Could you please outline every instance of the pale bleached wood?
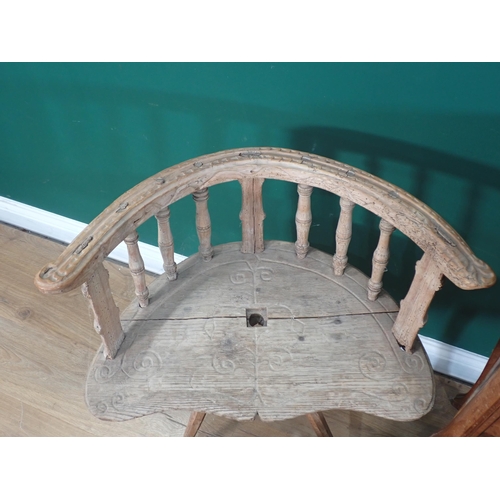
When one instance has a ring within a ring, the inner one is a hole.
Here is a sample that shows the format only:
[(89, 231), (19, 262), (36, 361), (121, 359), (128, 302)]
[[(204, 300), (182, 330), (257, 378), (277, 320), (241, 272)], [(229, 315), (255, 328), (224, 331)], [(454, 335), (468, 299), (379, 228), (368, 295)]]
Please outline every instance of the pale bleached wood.
[[(242, 258), (238, 242), (215, 247), (214, 261), (204, 268), (206, 279), (200, 279), (201, 270), (195, 258), (189, 258), (182, 264), (182, 279), (169, 283), (164, 275), (154, 280), (149, 287), (155, 299), (146, 310), (131, 306), (123, 310), (121, 318), (126, 321), (167, 320), (193, 318), (210, 318), (216, 315), (231, 317), (242, 317), (250, 301), (267, 306), (267, 319), (281, 319), (288, 309), (280, 305), (280, 297), (287, 297), (287, 304), (297, 317), (315, 317), (327, 314), (332, 317), (368, 313), (396, 313), (400, 308), (387, 293), (381, 293), (377, 301), (369, 301), (366, 292), (368, 278), (354, 267), (348, 266), (343, 276), (334, 276), (331, 269), (331, 255), (310, 247), (308, 258), (297, 262), (294, 246), (290, 243), (269, 240), (259, 266), (247, 264), (247, 259), (254, 259), (251, 255)], [(227, 274), (229, 285), (219, 286), (218, 272)], [(212, 277), (211, 266), (220, 266), (220, 270)], [(335, 300), (331, 300), (332, 287), (335, 287)], [(182, 292), (187, 285), (190, 289), (190, 294)], [(274, 279), (278, 268), (280, 272), (279, 280)], [(273, 261), (267, 257), (267, 253), (273, 255)], [(189, 284), (196, 279), (196, 286)], [(259, 286), (270, 283), (274, 286)]]
[[(92, 330), (85, 312), (85, 298), (77, 291), (62, 295), (48, 297), (39, 293), (33, 285), (32, 275), (46, 262), (53, 261), (65, 247), (61, 244), (0, 224), (0, 240), (2, 255), (0, 262), (0, 282), (9, 285), (0, 288), (0, 415), (0, 436), (182, 436), (189, 417), (188, 411), (168, 412), (176, 417), (155, 414), (123, 422), (115, 422), (96, 419), (85, 406), (84, 385), (88, 366), (99, 346), (100, 339)], [(448, 401), (458, 392), (466, 392), (468, 386), (455, 387), (456, 382), (437, 375), (436, 405), (431, 412), (419, 420), (408, 422), (398, 422), (356, 412), (335, 410), (325, 413), (334, 436), (429, 436), (447, 424), (456, 412)], [(197, 436), (312, 436), (314, 432), (305, 416), (278, 422), (264, 422), (257, 418), (253, 421), (238, 422), (208, 414)], [(134, 297), (134, 287), (130, 273), (122, 265), (106, 262), (116, 303), (122, 310)]]
[(265, 218), (262, 199), (262, 186), (265, 179), (257, 178), (247, 178), (240, 181), (242, 189), (242, 208), (240, 212), (240, 219), (242, 223), (242, 242), (241, 249), (242, 253), (261, 253), (264, 249), (263, 222)]
[(333, 437), (332, 433), (324, 416), (322, 412), (315, 412), (307, 415), (309, 421), (315, 432), (318, 437)]
[(207, 201), (209, 197), (208, 189), (205, 188), (193, 193), (193, 198), (196, 203), (196, 228), (200, 244), (199, 247), (199, 251), (201, 256), (204, 261), (209, 261), (213, 255), (213, 249), (211, 245), (211, 224)]
[(90, 278), (95, 266), (100, 262), (131, 232), (156, 213), (159, 207), (167, 206), (188, 195), (219, 183), (247, 178), (265, 178), (283, 180), (320, 188), (346, 198), (385, 219), (410, 238), (424, 251), (432, 251), (435, 255), (436, 264), (453, 283), (463, 289), (474, 289), (492, 286), (497, 279), (490, 267), (475, 256), (463, 239), (437, 213), (405, 191), (368, 173), (337, 161), (297, 151), (273, 148), (255, 148), (224, 151), (190, 160), (169, 168), (142, 182), (115, 201), (104, 211), (74, 240), (54, 263), (44, 266), (35, 278), (37, 287), (44, 293), (58, 293), (74, 289)]
[(174, 259), (174, 243), (169, 221), (170, 217), (170, 211), (169, 207), (166, 207), (160, 211), (155, 215), (158, 223), (158, 238), (160, 251), (163, 259), (163, 268), (169, 280), (174, 280), (178, 278), (177, 270), (177, 266)]
[(352, 214), (355, 203), (346, 198), (340, 198), (341, 213), (340, 214), (336, 232), (336, 252), (333, 258), (333, 263), (334, 273), (339, 276), (342, 275), (348, 262), (347, 253), (352, 234)]
[(139, 235), (137, 231), (134, 231), (124, 239), (127, 246), (129, 261), (129, 267), (135, 286), (135, 294), (138, 300), (139, 306), (143, 308), (148, 306), (149, 302), (149, 292), (145, 278), (145, 269), (144, 262), (139, 249), (138, 243)]
[(101, 337), (103, 342), (103, 353), (106, 358), (114, 358), (124, 338), (124, 333), (120, 321), (119, 310), (114, 301), (111, 292), (109, 284), (109, 274), (102, 264), (96, 267), (94, 275), (82, 287), (82, 294), (87, 298), (94, 317), (94, 328)]
[(368, 284), (368, 298), (373, 301), (376, 300), (382, 288), (383, 284), (382, 278), (388, 264), (390, 255), (389, 244), (391, 235), (395, 228), (389, 223), (382, 218), (379, 225), (380, 231), (380, 236), (378, 244), (373, 256), (372, 263), (372, 274)]
[(416, 268), (415, 275), (409, 290), (405, 298), (401, 301), (400, 310), (392, 330), (398, 342), (408, 351), (412, 349), (419, 330), (425, 325), (427, 313), (428, 309), (436, 291), (440, 289), (442, 285), (442, 273), (435, 263), (432, 254), (426, 252), (421, 259), (416, 264)]
[(184, 435), (184, 437), (195, 437), (207, 413), (201, 412), (197, 412), (195, 411), (191, 413)]
[[(384, 293), (378, 301), (369, 301), (366, 296), (367, 277), (349, 267), (341, 278), (331, 272), (331, 256), (312, 248), (307, 259), (297, 261), (294, 243), (270, 242), (261, 254), (241, 254), (238, 243), (214, 247), (214, 258), (206, 264), (195, 255), (179, 264), (179, 280), (170, 282), (162, 275), (150, 287), (156, 299), (149, 311), (130, 306), (122, 316), (127, 337), (116, 359), (106, 361), (97, 356), (87, 382), (87, 400), (90, 411), (99, 418), (121, 420), (167, 409), (202, 411), (240, 420), (251, 419), (258, 414), (262, 420), (281, 420), (328, 409), (355, 409), (384, 417), (402, 420), (419, 418), (431, 409), (433, 401), (433, 375), (422, 347), (417, 340), (414, 353), (403, 352), (390, 332), (398, 306)], [(246, 311), (266, 308), (267, 326), (247, 327)]]
[(311, 202), (310, 198), (312, 193), (313, 188), (307, 185), (299, 184), (297, 187), (299, 197), (298, 202), (295, 220), (296, 224), (297, 240), (295, 244), (296, 252), (298, 258), (303, 259), (307, 254), (309, 247), (309, 240), (308, 242), (309, 232), (312, 221)]
[[(293, 151), (261, 148), (254, 150), (238, 150), (214, 154), (172, 168), (142, 183), (115, 202), (90, 224), (55, 263), (44, 267), (36, 277), (37, 287), (48, 294), (71, 290), (83, 282), (91, 283), (99, 273), (102, 261), (118, 243), (158, 210), (191, 193), (196, 201), (196, 221), (202, 259), (209, 261), (213, 252), (210, 241), (210, 221), (207, 204), (208, 186), (232, 180), (273, 178), (292, 181), (300, 185), (319, 187), (340, 195), (342, 208), (337, 231), (337, 249), (333, 259), (335, 274), (342, 275), (347, 265), (347, 251), (352, 229), (352, 211), (354, 204), (359, 204), (376, 214), (411, 238), (424, 250), (425, 269), (418, 272), (394, 329), (395, 335), (411, 356), (412, 342), (417, 333), (433, 295), (430, 281), (417, 276), (446, 275), (460, 287), (470, 289), (491, 286), (496, 279), (490, 268), (474, 256), (463, 240), (431, 209), (401, 190), (375, 177), (334, 161)], [(165, 356), (144, 344), (130, 345), (144, 326), (150, 324), (153, 339), (157, 335), (162, 350), (171, 340), (176, 343), (168, 349), (169, 356), (179, 348), (178, 369), (171, 377), (182, 376), (182, 364), (199, 350), (196, 360), (212, 360), (211, 368), (221, 375), (214, 364), (213, 345), (207, 344), (218, 324), (222, 325), (227, 337), (222, 345), (234, 342), (240, 347), (245, 344), (238, 339), (239, 323), (233, 324), (233, 320), (245, 319), (249, 309), (261, 310), (268, 323), (262, 330), (273, 328), (272, 343), (265, 348), (270, 360), (261, 360), (258, 348), (260, 335), (254, 334), (254, 345), (247, 345), (244, 350), (257, 358), (246, 360), (257, 369), (253, 386), (243, 379), (231, 382), (231, 391), (222, 390), (215, 399), (209, 390), (219, 387), (218, 375), (212, 387), (208, 379), (198, 395), (191, 385), (183, 387), (179, 379), (152, 411), (165, 411), (167, 403), (178, 409), (201, 408), (242, 419), (260, 414), (264, 419), (277, 419), (324, 409), (321, 405), (343, 404), (348, 397), (334, 385), (320, 384), (328, 393), (320, 395), (309, 389), (289, 408), (285, 387), (277, 387), (273, 372), (265, 375), (265, 387), (276, 386), (279, 394), (267, 394), (260, 388), (268, 364), (272, 372), (287, 357), (282, 351), (291, 337), (285, 330), (291, 325), (299, 329), (313, 320), (315, 334), (325, 334), (320, 323), (332, 319), (331, 299), (322, 311), (320, 303), (315, 305), (322, 315), (302, 317), (286, 303), (273, 303), (270, 309), (256, 299), (286, 297), (297, 289), (298, 269), (282, 269), (286, 253), (271, 260), (271, 265), (256, 274), (249, 261), (254, 288), (251, 292), (234, 295), (229, 303), (232, 310), (243, 304), (245, 311), (220, 317), (217, 311), (226, 309), (225, 303), (208, 304), (197, 289), (192, 302), (196, 314), (210, 306), (202, 333), (199, 321), (204, 318), (167, 319), (167, 324), (176, 331), (164, 338), (159, 324), (145, 320), (141, 326), (133, 322), (126, 326), (129, 343), (122, 350), (123, 355), (132, 356), (133, 349), (143, 346), (131, 366), (123, 360), (121, 371), (132, 380), (132, 388), (101, 401), (89, 400), (89, 405), (101, 418), (131, 418), (151, 412), (150, 401), (142, 400), (139, 405), (130, 403), (140, 390), (153, 393), (164, 382), (148, 377), (148, 387), (133, 388), (139, 377), (129, 375), (161, 368)], [(355, 300), (335, 300), (346, 307), (344, 317), (359, 338), (378, 329), (368, 322), (374, 320), (389, 343), (378, 347), (371, 336), (356, 348), (375, 345), (376, 350), (354, 361), (349, 358), (350, 349), (343, 353), (343, 359), (329, 360), (338, 370), (346, 361), (354, 364), (343, 367), (342, 373), (349, 373), (349, 383), (342, 386), (356, 402), (349, 401), (356, 409), (392, 418), (416, 418), (412, 411), (429, 411), (433, 392), (418, 393), (426, 384), (415, 387), (417, 377), (386, 370), (392, 359), (389, 348), (397, 358), (398, 349), (389, 333), (393, 319), (392, 313), (369, 314), (369, 307), (361, 313), (345, 314), (359, 298), (349, 286), (330, 280), (333, 289), (324, 297), (337, 297), (347, 290)], [(415, 399), (396, 410), (372, 399), (382, 387), (387, 396), (387, 380), (394, 381), (399, 376), (403, 385), (390, 388), (395, 397), (406, 391)], [(245, 285), (247, 268), (239, 268), (228, 276), (211, 276), (215, 288), (224, 297), (224, 285), (242, 291), (239, 285)], [(251, 387), (260, 402), (235, 408), (223, 398), (230, 397), (232, 402)], [(374, 379), (365, 370), (384, 373), (374, 388), (364, 378), (362, 383), (356, 380), (355, 365), (366, 379)], [(315, 274), (303, 281), (318, 294), (322, 278), (332, 274)], [(328, 350), (317, 337), (313, 344), (312, 359), (319, 359)], [(198, 341), (185, 353), (182, 334), (187, 328)], [(93, 373), (96, 381), (114, 376), (113, 364)], [(283, 275), (296, 278), (295, 287), (284, 282), (270, 287), (268, 282)], [(418, 356), (398, 361), (405, 372), (404, 363), (412, 370), (421, 364)], [(95, 298), (91, 298), (99, 329), (103, 327)], [(164, 312), (181, 304), (172, 297), (172, 303), (164, 303)], [(224, 359), (220, 369), (230, 368), (235, 361)], [(425, 259), (432, 252), (432, 268)], [(298, 342), (305, 342), (306, 335), (297, 335)], [(183, 311), (194, 310), (186, 301)], [(380, 280), (375, 275), (372, 284), (375, 288)], [(89, 285), (84, 284), (85, 293), (90, 298)], [(301, 294), (305, 309), (309, 301)], [(109, 347), (105, 345), (103, 352), (110, 356)], [(238, 377), (248, 375), (243, 367)], [(298, 371), (303, 374), (299, 356)], [(175, 321), (191, 322), (182, 326)], [(360, 287), (359, 281), (348, 285)], [(325, 377), (334, 375), (326, 369)], [(191, 401), (183, 400), (188, 393)], [(175, 393), (182, 387), (182, 395)]]

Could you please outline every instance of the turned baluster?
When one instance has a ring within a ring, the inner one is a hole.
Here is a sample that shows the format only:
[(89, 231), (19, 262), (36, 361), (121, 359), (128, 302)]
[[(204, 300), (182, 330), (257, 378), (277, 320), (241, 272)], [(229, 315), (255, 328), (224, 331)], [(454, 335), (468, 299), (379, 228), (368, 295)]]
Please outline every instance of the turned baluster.
[(247, 178), (240, 180), (242, 191), (242, 208), (240, 214), (240, 219), (242, 223), (242, 240), (241, 253), (259, 253), (264, 251), (263, 223), (265, 216), (262, 199), (262, 186), (265, 179), (259, 178)]
[(170, 210), (168, 206), (157, 213), (156, 217), (158, 224), (158, 235), (159, 247), (163, 260), (163, 268), (169, 280), (176, 280), (178, 275), (177, 270), (177, 266), (174, 259), (174, 247), (173, 238), (170, 226), (169, 217), (170, 219)]
[(371, 302), (376, 300), (383, 286), (382, 278), (389, 260), (390, 253), (389, 248), (390, 237), (395, 228), (388, 222), (383, 219), (382, 218), (379, 225), (380, 231), (380, 235), (378, 245), (374, 252), (372, 262), (372, 274), (368, 284), (368, 298)]
[(348, 259), (347, 256), (347, 252), (352, 234), (352, 214), (355, 204), (346, 198), (340, 198), (341, 213), (340, 214), (336, 232), (336, 252), (333, 258), (334, 275), (342, 275), (346, 267)]
[(311, 195), (313, 187), (302, 184), (298, 184), (297, 189), (299, 196), (295, 220), (296, 224), (297, 239), (295, 246), (296, 254), (299, 259), (303, 259), (307, 254), (309, 247), (309, 242), (308, 240), (310, 227), (312, 222), (311, 201)]
[(139, 235), (135, 230), (127, 236), (124, 241), (126, 242), (129, 258), (129, 266), (135, 287), (135, 295), (137, 296), (140, 307), (147, 307), (149, 300), (149, 291), (146, 284), (144, 262), (140, 253), (138, 243)]
[(392, 331), (400, 345), (404, 347), (406, 351), (411, 351), (414, 341), (419, 331), (425, 324), (428, 309), (436, 291), (441, 288), (443, 274), (436, 265), (431, 252), (425, 252), (421, 260), (416, 263), (416, 269), (414, 278), (405, 299), (401, 301), (400, 310), (393, 326)]
[(87, 282), (82, 285), (82, 293), (87, 298), (94, 317), (94, 327), (97, 333), (101, 336), (104, 346), (104, 355), (108, 358), (114, 358), (124, 338), (124, 334), (119, 317), (119, 310), (115, 303), (110, 290), (109, 281), (109, 273), (104, 267), (102, 263), (99, 262), (93, 275)]
[(207, 187), (193, 193), (193, 198), (196, 203), (196, 225), (198, 237), (200, 242), (199, 251), (204, 261), (210, 261), (213, 255), (213, 249), (211, 245), (211, 225), (207, 202), (209, 195)]

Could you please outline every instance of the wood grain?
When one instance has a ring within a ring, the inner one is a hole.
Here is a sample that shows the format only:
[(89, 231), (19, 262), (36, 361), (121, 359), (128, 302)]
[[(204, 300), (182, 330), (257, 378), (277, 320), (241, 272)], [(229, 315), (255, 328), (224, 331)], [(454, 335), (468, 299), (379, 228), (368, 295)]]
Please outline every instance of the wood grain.
[[(87, 372), (101, 341), (91, 325), (85, 300), (78, 290), (59, 296), (47, 297), (39, 293), (33, 285), (33, 275), (44, 263), (56, 259), (65, 246), (5, 225), (0, 225), (0, 414), (0, 436), (183, 436), (190, 414), (186, 411), (173, 411), (168, 414), (157, 414), (123, 422), (109, 422), (97, 419), (87, 410), (84, 397)], [(447, 424), (457, 412), (447, 400), (469, 388), (465, 385), (437, 376), (436, 402), (432, 411), (419, 420), (410, 422), (396, 422), (369, 415), (346, 411), (329, 411), (324, 414), (334, 436), (429, 436)], [(315, 436), (314, 432), (305, 416), (279, 422), (264, 422), (257, 418), (253, 421), (237, 422), (213, 415), (207, 415), (198, 433), (199, 437), (218, 436)], [(106, 261), (105, 265), (110, 273), (110, 282), (116, 304), (122, 309), (135, 297), (133, 281), (127, 266)]]
[[(282, 420), (313, 412), (332, 409), (353, 409), (397, 420), (418, 419), (430, 410), (434, 400), (434, 381), (425, 352), (419, 343), (412, 354), (401, 351), (390, 331), (398, 307), (385, 292), (378, 301), (369, 301), (366, 295), (367, 277), (349, 265), (343, 276), (335, 276), (331, 267), (331, 256), (312, 248), (306, 260), (297, 259), (294, 243), (269, 241), (261, 254), (242, 254), (238, 242), (215, 247), (213, 260), (205, 263), (195, 255), (180, 264), (178, 280), (171, 282), (162, 277), (151, 285), (152, 298), (150, 308), (141, 310), (135, 301), (122, 315), (126, 339), (114, 360), (105, 360), (101, 354), (96, 357), (87, 381), (87, 401), (91, 412), (102, 419), (122, 420), (172, 408), (211, 413), (240, 420), (253, 419), (258, 414), (262, 420)], [(265, 308), (266, 326), (248, 327), (246, 312)]]
[(436, 265), (431, 253), (425, 253), (420, 261), (417, 262), (415, 269), (415, 275), (405, 299), (401, 301), (401, 309), (395, 322), (392, 330), (397, 340), (406, 350), (411, 351), (414, 342), (420, 329), (426, 322), (428, 309), (436, 291), (440, 289), (442, 285), (442, 274), (440, 270)]
[(163, 268), (169, 280), (173, 280), (177, 279), (177, 266), (174, 259), (174, 243), (169, 221), (170, 217), (170, 211), (169, 207), (166, 207), (155, 215), (158, 223), (158, 244), (163, 260)]
[(240, 219), (242, 223), (242, 238), (241, 251), (244, 253), (261, 253), (264, 249), (264, 233), (263, 222), (265, 218), (265, 214), (263, 209), (262, 190), (264, 179), (254, 178), (242, 179), (240, 181), (242, 189), (242, 207), (240, 213)]
[(336, 251), (333, 257), (333, 266), (335, 274), (339, 276), (343, 274), (348, 261), (347, 253), (352, 235), (352, 214), (355, 204), (347, 198), (340, 197), (340, 201), (341, 211), (336, 231)]
[[(97, 265), (130, 233), (165, 207), (186, 196), (197, 192), (198, 198), (210, 186), (224, 182), (249, 178), (266, 178), (284, 180), (327, 190), (380, 216), (415, 242), (424, 252), (431, 251), (436, 267), (456, 285), (464, 289), (474, 289), (492, 286), (497, 278), (489, 266), (475, 256), (467, 244), (446, 221), (430, 208), (403, 190), (379, 178), (348, 165), (326, 158), (296, 151), (273, 148), (258, 148), (254, 150), (230, 150), (200, 157), (171, 167), (144, 181), (120, 197), (98, 216), (67, 248), (53, 264), (45, 265), (36, 276), (37, 287), (44, 293), (59, 293), (76, 288), (89, 279)], [(202, 247), (208, 259), (208, 247), (203, 243)], [(205, 229), (207, 223), (196, 224)]]

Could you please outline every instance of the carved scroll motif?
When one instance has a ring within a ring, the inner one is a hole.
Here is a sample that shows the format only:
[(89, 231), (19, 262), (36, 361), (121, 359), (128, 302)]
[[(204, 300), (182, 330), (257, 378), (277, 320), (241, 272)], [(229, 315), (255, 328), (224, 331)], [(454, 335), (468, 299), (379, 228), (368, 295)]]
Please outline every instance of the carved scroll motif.
[(109, 273), (100, 262), (96, 267), (96, 271), (88, 281), (82, 285), (82, 293), (88, 300), (94, 316), (94, 327), (97, 333), (99, 333), (104, 343), (104, 355), (108, 358), (114, 358), (124, 338), (124, 334), (122, 328), (119, 316), (119, 310), (115, 303), (110, 290), (109, 281)]
[(138, 245), (139, 236), (136, 230), (134, 231), (126, 237), (124, 241), (126, 242), (129, 258), (129, 266), (135, 286), (135, 295), (137, 296), (140, 307), (147, 307), (149, 300), (149, 291), (146, 284), (144, 263)]
[(352, 214), (355, 203), (345, 198), (340, 198), (341, 211), (337, 227), (336, 236), (336, 252), (333, 258), (333, 262), (334, 274), (339, 276), (343, 274), (348, 261), (347, 252), (352, 234)]
[(262, 194), (262, 186), (265, 179), (257, 178), (248, 178), (240, 180), (242, 188), (242, 208), (240, 214), (240, 219), (242, 222), (242, 242), (241, 253), (258, 253), (263, 252), (264, 248), (263, 223), (265, 216), (263, 209)]
[(208, 261), (212, 259), (213, 253), (213, 249), (211, 245), (211, 224), (207, 201), (209, 196), (208, 188), (204, 188), (193, 193), (193, 198), (196, 203), (196, 226), (198, 237), (200, 242), (199, 251), (204, 261)]
[(170, 282), (171, 281), (176, 280), (178, 275), (177, 270), (177, 266), (174, 259), (174, 243), (169, 221), (170, 217), (170, 210), (168, 206), (156, 214), (156, 218), (158, 223), (158, 238), (160, 251), (163, 259), (163, 268)]
[(428, 309), (436, 291), (441, 288), (443, 275), (435, 263), (431, 253), (425, 252), (421, 260), (416, 263), (416, 270), (414, 278), (405, 299), (401, 301), (400, 310), (393, 326), (392, 331), (400, 345), (404, 346), (405, 350), (410, 351), (420, 328), (424, 326)]
[(382, 278), (389, 260), (390, 253), (389, 248), (390, 237), (395, 228), (389, 223), (383, 219), (381, 219), (379, 227), (380, 227), (380, 236), (378, 244), (373, 256), (372, 263), (372, 274), (368, 284), (368, 299), (372, 301), (376, 300), (383, 285)]
[(311, 202), (310, 198), (312, 193), (313, 188), (303, 184), (299, 184), (297, 188), (299, 196), (297, 210), (295, 220), (296, 224), (297, 238), (295, 245), (296, 254), (299, 259), (303, 259), (307, 254), (309, 247), (308, 237), (312, 221)]

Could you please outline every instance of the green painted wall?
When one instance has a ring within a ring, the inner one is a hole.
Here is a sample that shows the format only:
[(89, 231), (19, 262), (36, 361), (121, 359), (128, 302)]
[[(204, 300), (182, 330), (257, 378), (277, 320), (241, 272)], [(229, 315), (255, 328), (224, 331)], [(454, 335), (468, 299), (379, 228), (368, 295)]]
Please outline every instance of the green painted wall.
[[(0, 195), (88, 223), (117, 196), (143, 179), (170, 165), (199, 155), (230, 148), (264, 145), (294, 148), (335, 158), (380, 176), (404, 188), (434, 208), (463, 235), (477, 255), (500, 273), (500, 64), (120, 64), (0, 64)], [(449, 281), (436, 296), (423, 334), (487, 356), (500, 336), (500, 285), (489, 290), (470, 292), (458, 290)], [(295, 186), (267, 180), (265, 187), (265, 238), (294, 239)], [(214, 243), (240, 239), (239, 207), (241, 196), (237, 183), (212, 187), (210, 203)], [(422, 252), (398, 233), (391, 244), (392, 257), (384, 283), (396, 299), (402, 299), (413, 276), (414, 262)], [(310, 243), (333, 253), (334, 231), (339, 210), (337, 197), (317, 190), (313, 196), (314, 219)], [(350, 261), (369, 274), (372, 251), (378, 236), (376, 218), (357, 207)], [(172, 207), (176, 252), (187, 254), (197, 251), (193, 201), (186, 198)], [(155, 243), (156, 232), (152, 220), (139, 231), (144, 242)]]

